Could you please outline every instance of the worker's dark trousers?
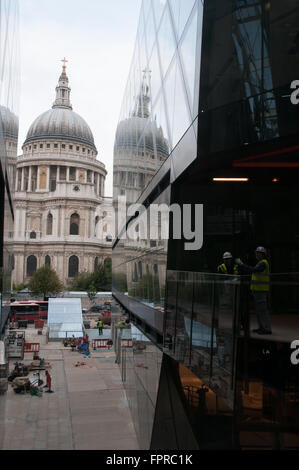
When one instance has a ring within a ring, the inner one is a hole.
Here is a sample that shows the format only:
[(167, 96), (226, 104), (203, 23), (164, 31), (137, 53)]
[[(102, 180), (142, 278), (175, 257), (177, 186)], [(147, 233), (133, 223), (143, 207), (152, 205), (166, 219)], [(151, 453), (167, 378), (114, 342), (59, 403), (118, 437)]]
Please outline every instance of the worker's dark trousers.
[(270, 317), (268, 309), (268, 292), (260, 291), (253, 291), (253, 293), (255, 301), (255, 306), (258, 324), (259, 328), (260, 328), (267, 331), (271, 331), (271, 324)]
[(99, 328), (99, 335), (102, 335), (103, 334), (102, 329), (103, 328)]

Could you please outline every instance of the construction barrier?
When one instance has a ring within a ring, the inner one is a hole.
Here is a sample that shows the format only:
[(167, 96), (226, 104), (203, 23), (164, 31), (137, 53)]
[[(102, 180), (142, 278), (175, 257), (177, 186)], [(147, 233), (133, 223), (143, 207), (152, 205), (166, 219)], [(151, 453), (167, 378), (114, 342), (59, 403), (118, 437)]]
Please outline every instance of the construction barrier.
[(36, 329), (43, 328), (44, 328), (44, 322), (45, 324), (44, 320), (36, 320), (34, 321), (35, 327)]
[(25, 343), (24, 348), (24, 353), (39, 353), (40, 349), (40, 343)]
[[(92, 347), (94, 350), (99, 349), (110, 348), (112, 345), (113, 344), (111, 340), (107, 339), (96, 339), (92, 341)], [(109, 345), (108, 343), (109, 341)]]
[(122, 339), (121, 343), (121, 347), (124, 348), (132, 348), (133, 346), (132, 339)]

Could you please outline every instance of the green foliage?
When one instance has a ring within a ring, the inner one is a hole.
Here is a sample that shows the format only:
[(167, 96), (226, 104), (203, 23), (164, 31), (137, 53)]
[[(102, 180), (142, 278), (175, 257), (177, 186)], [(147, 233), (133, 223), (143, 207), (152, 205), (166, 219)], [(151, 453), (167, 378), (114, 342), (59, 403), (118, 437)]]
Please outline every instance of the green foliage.
[(101, 291), (111, 291), (111, 287), (112, 267), (111, 259), (107, 259), (104, 264), (99, 264), (93, 273), (86, 272), (81, 272), (74, 278), (69, 282), (69, 290), (88, 292), (88, 295), (91, 295), (90, 300), (94, 300), (94, 293)]
[(24, 290), (27, 286), (23, 283), (20, 284), (16, 286), (17, 285), (13, 284), (13, 290), (14, 292), (18, 292)]
[(106, 258), (104, 264), (104, 269), (106, 280), (106, 284), (109, 285), (110, 285), (110, 287), (109, 291), (111, 290), (112, 278), (112, 259), (110, 258)]
[(85, 271), (85, 272), (78, 273), (74, 278), (69, 281), (69, 285), (68, 287), (70, 290), (86, 292), (89, 290), (89, 286), (93, 283), (91, 278), (92, 274)]
[(120, 292), (123, 293), (127, 292), (128, 288), (127, 281), (127, 277), (125, 273), (113, 273), (113, 284), (115, 288), (116, 289)]
[(96, 297), (97, 291), (94, 285), (92, 284), (91, 284), (88, 291), (87, 290), (88, 296), (90, 301), (92, 302), (94, 301)]
[(64, 287), (57, 275), (55, 271), (48, 266), (44, 266), (37, 270), (32, 277), (28, 285), (29, 288), (34, 295), (42, 294), (46, 297), (49, 297), (51, 295), (56, 295), (63, 291)]
[(159, 302), (161, 299), (161, 291), (159, 283), (159, 278), (157, 275), (145, 274), (142, 279), (140, 279), (136, 282), (132, 283), (129, 290), (129, 296), (142, 300), (149, 302)]

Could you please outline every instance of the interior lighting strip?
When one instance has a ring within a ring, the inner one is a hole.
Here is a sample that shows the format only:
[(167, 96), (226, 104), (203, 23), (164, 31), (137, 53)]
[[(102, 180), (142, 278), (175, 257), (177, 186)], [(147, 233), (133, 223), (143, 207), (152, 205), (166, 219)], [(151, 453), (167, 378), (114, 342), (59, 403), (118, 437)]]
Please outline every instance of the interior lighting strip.
[(213, 181), (216, 182), (248, 182), (249, 180), (249, 178), (213, 178)]

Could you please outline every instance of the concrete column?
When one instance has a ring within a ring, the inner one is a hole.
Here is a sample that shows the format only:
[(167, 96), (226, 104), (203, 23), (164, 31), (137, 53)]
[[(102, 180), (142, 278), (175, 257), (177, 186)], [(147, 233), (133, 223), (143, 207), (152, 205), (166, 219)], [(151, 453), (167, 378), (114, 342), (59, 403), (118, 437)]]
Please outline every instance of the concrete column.
[(22, 173), (22, 177), (21, 190), (23, 193), (24, 189), (24, 181), (25, 177), (24, 179), (25, 173), (24, 168), (21, 169)]
[(97, 196), (99, 196), (100, 192), (100, 188), (101, 176), (99, 172), (98, 175), (98, 179), (97, 192)]
[(37, 166), (37, 186), (36, 191), (39, 191), (40, 185), (40, 168), (41, 167)]
[(61, 236), (64, 238), (66, 236), (65, 225), (66, 224), (65, 217), (65, 210), (63, 207), (61, 210), (61, 216), (60, 220), (61, 226)]
[(19, 169), (17, 169), (16, 174), (15, 189), (16, 193), (18, 191), (18, 187), (19, 175)]
[(19, 217), (19, 209), (16, 209), (15, 212), (15, 217), (14, 234), (14, 239), (18, 239), (19, 237), (20, 224)]
[(69, 182), (70, 180), (70, 167), (67, 167), (66, 176), (66, 181)]
[(26, 268), (27, 268), (26, 264), (26, 260), (24, 255), (22, 254), (20, 255), (18, 255), (16, 261), (16, 271), (17, 269), (16, 278), (16, 284), (18, 285), (24, 282), (24, 273), (26, 276)]
[(47, 190), (49, 193), (50, 189), (50, 167), (48, 167), (47, 170)]
[(94, 228), (95, 218), (95, 214), (93, 210), (91, 208), (90, 213), (90, 222), (89, 229), (90, 233), (89, 234), (89, 238), (94, 238)]
[(61, 219), (62, 221), (61, 214), (61, 207), (58, 207), (57, 214), (57, 237), (60, 238), (61, 236)]
[(53, 230), (52, 232), (55, 237), (59, 237), (58, 232), (59, 219), (59, 215), (60, 209), (59, 208), (54, 211), (51, 212), (53, 216)]
[(27, 239), (26, 226), (26, 209), (24, 208), (22, 208), (21, 227), (21, 238), (25, 240)]
[(67, 283), (66, 282), (68, 278), (68, 269), (69, 257), (63, 254), (62, 259), (62, 268), (61, 272), (63, 273), (63, 282)]
[(32, 188), (32, 166), (30, 166), (29, 169), (29, 176), (28, 187), (28, 191), (31, 192)]

